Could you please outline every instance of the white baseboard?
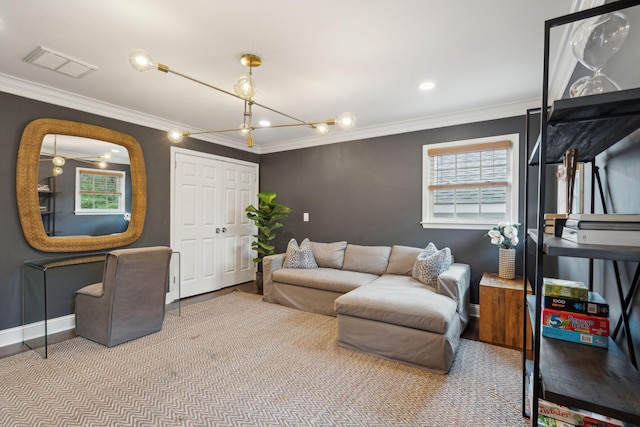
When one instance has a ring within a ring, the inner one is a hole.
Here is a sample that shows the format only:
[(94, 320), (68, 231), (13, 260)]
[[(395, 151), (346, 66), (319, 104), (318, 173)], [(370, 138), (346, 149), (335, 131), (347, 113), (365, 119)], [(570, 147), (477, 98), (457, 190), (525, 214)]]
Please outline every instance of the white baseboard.
[[(15, 327), (10, 329), (0, 330), (0, 348), (6, 346), (21, 343), (26, 339), (32, 339), (44, 336), (44, 321), (39, 321), (28, 325)], [(72, 314), (48, 320), (48, 334), (53, 334), (70, 330), (75, 328), (75, 314)], [(177, 299), (178, 291), (167, 294), (166, 304), (173, 303)]]
[[(44, 321), (41, 321), (26, 325), (3, 330), (0, 331), (0, 347), (6, 346), (23, 342), (25, 337), (29, 339), (37, 338), (44, 335)], [(52, 334), (69, 330), (75, 328), (75, 315), (73, 314), (68, 315), (49, 320), (47, 325), (49, 334)]]
[(470, 304), (470, 316), (479, 318), (480, 314), (480, 308), (479, 304)]

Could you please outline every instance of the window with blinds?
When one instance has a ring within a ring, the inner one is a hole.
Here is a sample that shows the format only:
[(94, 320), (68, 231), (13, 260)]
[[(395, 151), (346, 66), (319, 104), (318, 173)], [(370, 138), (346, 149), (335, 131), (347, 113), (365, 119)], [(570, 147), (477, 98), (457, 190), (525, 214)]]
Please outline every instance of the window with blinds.
[(517, 134), (509, 138), (499, 137), (429, 145), (424, 145), (423, 225), (435, 224), (468, 225), (493, 224), (503, 221), (511, 221), (517, 217), (517, 186), (512, 185), (517, 179)]
[(76, 201), (75, 214), (106, 214), (110, 213), (121, 214), (125, 211), (125, 183), (126, 173), (122, 171), (80, 168), (76, 168)]

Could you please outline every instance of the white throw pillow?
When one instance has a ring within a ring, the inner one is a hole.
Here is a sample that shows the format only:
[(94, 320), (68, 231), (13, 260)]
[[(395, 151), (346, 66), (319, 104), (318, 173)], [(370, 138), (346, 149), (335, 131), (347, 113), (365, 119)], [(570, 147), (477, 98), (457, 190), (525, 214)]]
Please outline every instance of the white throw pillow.
[(293, 237), (288, 244), (283, 268), (293, 268), (298, 269), (317, 268), (318, 266), (315, 260), (310, 242), (308, 238), (304, 239), (299, 246)]
[(438, 250), (434, 244), (430, 242), (426, 248), (417, 256), (412, 273), (412, 277), (428, 286), (437, 287), (437, 277), (451, 266), (452, 260), (451, 252), (448, 247)]

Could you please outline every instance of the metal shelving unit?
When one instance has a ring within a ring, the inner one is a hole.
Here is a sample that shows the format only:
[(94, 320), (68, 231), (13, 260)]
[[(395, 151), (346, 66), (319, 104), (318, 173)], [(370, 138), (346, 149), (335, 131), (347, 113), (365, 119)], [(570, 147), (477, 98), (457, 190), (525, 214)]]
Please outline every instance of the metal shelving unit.
[[(538, 190), (537, 222), (534, 229), (527, 232), (527, 238), (535, 249), (535, 270), (533, 284), (534, 295), (523, 294), (523, 302), (528, 308), (522, 321), (525, 328), (529, 315), (533, 329), (534, 359), (529, 364), (523, 353), (523, 414), (526, 414), (528, 379), (532, 381), (530, 416), (532, 426), (537, 426), (538, 400), (543, 399), (559, 404), (595, 412), (635, 424), (640, 424), (640, 379), (630, 334), (626, 333), (629, 352), (629, 359), (610, 337), (608, 350), (546, 338), (541, 335), (541, 292), (545, 257), (558, 256), (619, 261), (640, 262), (640, 247), (630, 247), (578, 244), (544, 234), (544, 208), (546, 173), (546, 165), (560, 163), (567, 149), (578, 149), (578, 162), (593, 161), (596, 156), (633, 132), (640, 128), (640, 88), (575, 98), (556, 100), (551, 107), (527, 111), (527, 138), (529, 132), (530, 114), (543, 111), (539, 137), (525, 167), (525, 187), (528, 191), (529, 166), (538, 166)], [(543, 89), (542, 106), (548, 106), (550, 32), (552, 28), (607, 13), (640, 5), (640, 0), (622, 0), (545, 22)], [(621, 325), (629, 332), (628, 308), (640, 281), (640, 263), (626, 296), (618, 280), (618, 293), (622, 314), (613, 337), (617, 334)], [(525, 272), (527, 268), (527, 244), (525, 244)], [(525, 199), (525, 211), (528, 211), (528, 193)]]

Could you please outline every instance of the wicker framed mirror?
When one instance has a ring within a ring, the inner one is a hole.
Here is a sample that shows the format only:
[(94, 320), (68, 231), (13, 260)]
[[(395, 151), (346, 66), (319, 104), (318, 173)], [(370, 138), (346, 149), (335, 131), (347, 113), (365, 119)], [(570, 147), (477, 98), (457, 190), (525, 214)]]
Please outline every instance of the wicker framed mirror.
[[(36, 249), (47, 252), (81, 252), (101, 250), (125, 246), (133, 243), (139, 238), (143, 230), (146, 212), (146, 171), (142, 150), (137, 140), (130, 135), (93, 125), (56, 119), (38, 119), (29, 123), (23, 132), (18, 153), (16, 176), (17, 203), (20, 220), (25, 238), (29, 245)], [(128, 152), (130, 164), (131, 188), (130, 221), (125, 231), (106, 235), (93, 236), (81, 235), (50, 236), (45, 230), (40, 206), (38, 190), (38, 168), (42, 144), (45, 135), (67, 135), (109, 142), (124, 147)]]

